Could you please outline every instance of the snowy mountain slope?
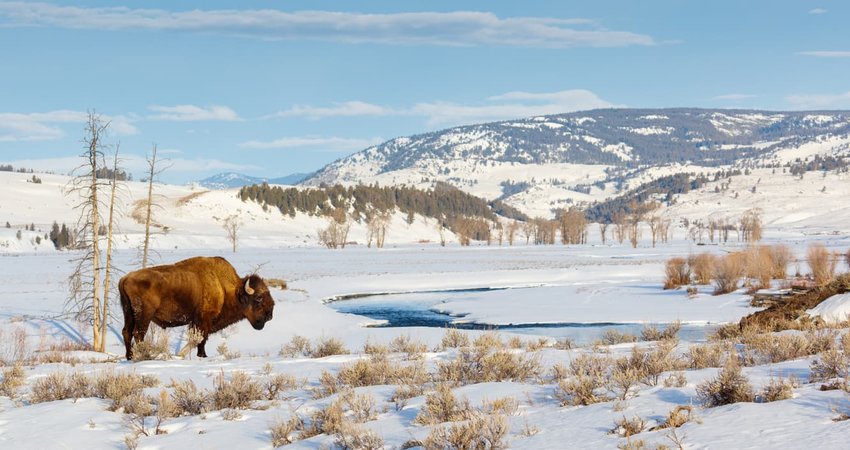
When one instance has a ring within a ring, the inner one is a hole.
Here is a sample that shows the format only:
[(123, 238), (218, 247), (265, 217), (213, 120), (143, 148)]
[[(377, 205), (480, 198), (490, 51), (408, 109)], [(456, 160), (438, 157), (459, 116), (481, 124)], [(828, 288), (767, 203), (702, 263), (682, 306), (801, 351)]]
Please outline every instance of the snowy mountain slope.
[[(237, 196), (238, 189), (207, 190), (184, 186), (156, 184), (154, 190), (156, 206), (153, 211), (154, 226), (151, 245), (156, 249), (191, 248), (207, 248), (226, 249), (230, 247), (222, 224), (227, 217), (236, 215), (241, 224), (239, 246), (270, 248), (317, 245), (316, 231), (327, 226), (327, 218), (300, 214), (293, 218), (284, 215), (274, 208), (265, 209), (259, 204), (252, 202), (242, 202)], [(75, 207), (80, 198), (66, 193), (70, 178), (62, 175), (38, 174), (43, 183), (37, 184), (26, 181), (33, 175), (13, 172), (0, 172), (0, 253), (7, 253), (52, 251), (52, 245), (43, 239), (54, 221), (72, 227), (76, 224), (79, 214)], [(144, 228), (142, 222), (144, 201), (147, 195), (147, 184), (140, 182), (126, 182), (119, 197), (116, 216), (117, 235), (116, 244), (118, 248), (137, 248), (143, 240)], [(387, 233), (386, 245), (417, 242), (421, 240), (439, 241), (440, 237), (434, 221), (419, 216), (409, 225), (402, 214), (397, 212)], [(365, 243), (367, 234), (366, 224), (354, 222), (348, 240)], [(30, 232), (23, 229), (32, 223), (37, 231)], [(15, 236), (19, 229), (22, 235), (20, 240)], [(36, 237), (40, 237), (43, 241), (37, 244)], [(10, 228), (4, 228), (6, 222), (10, 223)], [(453, 237), (449, 230), (444, 232)]]
[(678, 171), (712, 172), (722, 167), (762, 164), (782, 164), (815, 155), (850, 155), (850, 112), (780, 112), (692, 109), (608, 109), (466, 126), (388, 141), (332, 163), (305, 180), (302, 184), (351, 183), (407, 184), (424, 187), (436, 181), (447, 182), (475, 195), (490, 199), (502, 197), (511, 205), (532, 215), (551, 216), (552, 209), (582, 202), (599, 201), (649, 180)]
[(308, 174), (296, 173), (281, 177), (270, 179), (251, 176), (233, 172), (223, 172), (195, 182), (200, 186), (209, 189), (223, 189), (236, 188), (244, 186), (266, 182), (270, 184), (289, 185), (293, 185), (303, 180)]

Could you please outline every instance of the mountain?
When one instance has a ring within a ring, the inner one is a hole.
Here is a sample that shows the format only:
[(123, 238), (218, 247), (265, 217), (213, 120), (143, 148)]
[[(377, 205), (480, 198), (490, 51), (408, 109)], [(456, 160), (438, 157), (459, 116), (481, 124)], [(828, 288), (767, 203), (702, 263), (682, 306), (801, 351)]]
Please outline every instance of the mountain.
[(281, 177), (270, 179), (250, 176), (233, 172), (224, 172), (206, 178), (197, 182), (198, 185), (210, 189), (223, 189), (234, 188), (266, 182), (270, 184), (293, 185), (303, 180), (309, 174), (296, 173)]
[(487, 199), (502, 198), (514, 206), (531, 213), (550, 214), (552, 209), (575, 203), (597, 201), (617, 194), (637, 183), (678, 172), (711, 171), (730, 166), (781, 164), (814, 155), (847, 154), (850, 143), (850, 111), (800, 111), (788, 112), (679, 108), (663, 109), (605, 109), (465, 126), (391, 140), (331, 163), (301, 183), (307, 185), (368, 183), (425, 185), (443, 181)]

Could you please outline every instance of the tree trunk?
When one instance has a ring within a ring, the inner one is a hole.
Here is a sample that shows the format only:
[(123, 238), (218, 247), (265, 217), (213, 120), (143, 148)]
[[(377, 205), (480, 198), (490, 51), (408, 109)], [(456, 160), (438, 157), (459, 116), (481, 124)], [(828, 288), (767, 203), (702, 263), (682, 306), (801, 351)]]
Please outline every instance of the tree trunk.
[(92, 263), (93, 279), (92, 290), (93, 298), (92, 302), (93, 314), (93, 348), (97, 351), (103, 347), (101, 328), (100, 304), (99, 267), (100, 263), (99, 242), (99, 222), (97, 188), (97, 172), (98, 136), (94, 132), (93, 134), (89, 150), (90, 165), (92, 170), (91, 175), (90, 208), (91, 216), (90, 220), (92, 231)]
[(117, 186), (118, 158), (118, 149), (116, 148), (114, 159), (112, 183), (110, 201), (107, 237), (107, 247), (103, 291), (101, 330), (101, 348), (96, 348), (95, 351), (105, 352), (106, 348), (105, 338), (107, 334), (107, 327), (109, 315), (108, 306), (108, 301), (110, 289), (110, 281), (113, 241), (114, 209)]
[(153, 182), (155, 174), (156, 157), (157, 149), (156, 145), (154, 143), (151, 157), (148, 161), (150, 169), (148, 180), (148, 191), (146, 215), (145, 226), (145, 234), (143, 247), (142, 268), (146, 267), (148, 262), (150, 230), (152, 215), (152, 196)]

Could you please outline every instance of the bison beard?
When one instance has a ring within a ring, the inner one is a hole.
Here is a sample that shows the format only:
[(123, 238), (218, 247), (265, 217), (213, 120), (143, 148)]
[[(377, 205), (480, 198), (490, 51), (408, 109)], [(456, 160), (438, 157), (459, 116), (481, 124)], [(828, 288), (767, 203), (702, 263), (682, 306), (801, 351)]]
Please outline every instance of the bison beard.
[(137, 342), (143, 341), (151, 322), (164, 328), (188, 325), (201, 333), (202, 339), (198, 346), (198, 357), (206, 357), (205, 346), (209, 335), (246, 318), (256, 330), (261, 330), (273, 314), (274, 302), (264, 281), (257, 274), (240, 278), (231, 264), (221, 257), (195, 257), (172, 264), (152, 267), (128, 273), (119, 282), (120, 299), (124, 316), (123, 336), (128, 360), (132, 360), (132, 338)]

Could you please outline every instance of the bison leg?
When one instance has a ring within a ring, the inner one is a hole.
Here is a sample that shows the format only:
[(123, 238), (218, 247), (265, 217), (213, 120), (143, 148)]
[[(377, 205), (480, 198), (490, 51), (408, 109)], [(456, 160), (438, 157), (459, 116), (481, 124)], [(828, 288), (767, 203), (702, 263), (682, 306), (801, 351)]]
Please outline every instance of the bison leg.
[(207, 342), (209, 333), (207, 332), (202, 332), (203, 338), (198, 344), (197, 347), (197, 356), (199, 357), (206, 358), (207, 356), (205, 349), (205, 345)]
[(125, 323), (125, 324), (122, 330), (122, 335), (124, 340), (126, 352), (126, 360), (132, 360), (132, 335), (129, 324)]

